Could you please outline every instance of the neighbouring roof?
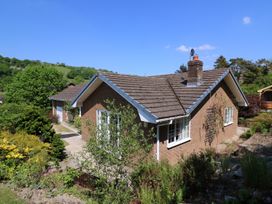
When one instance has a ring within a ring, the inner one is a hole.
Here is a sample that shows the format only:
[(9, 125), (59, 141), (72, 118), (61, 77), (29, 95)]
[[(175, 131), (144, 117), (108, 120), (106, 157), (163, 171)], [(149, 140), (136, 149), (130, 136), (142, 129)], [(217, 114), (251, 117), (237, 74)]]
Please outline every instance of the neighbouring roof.
[(259, 93), (261, 93), (267, 90), (271, 90), (272, 89), (272, 85), (271, 85), (269, 86), (268, 86), (257, 91)]
[(84, 84), (76, 85), (75, 86), (71, 85), (66, 88), (62, 91), (58, 93), (57, 94), (50, 97), (50, 100), (61, 101), (71, 102), (78, 96), (80, 92), (84, 87), (86, 84), (85, 82)]
[(141, 116), (141, 112), (148, 117), (147, 121), (154, 121), (158, 122), (160, 119), (186, 115), (191, 113), (201, 102), (222, 80), (226, 80), (227, 83), (231, 83), (234, 94), (238, 94), (237, 99), (238, 100), (245, 105), (247, 105), (247, 101), (241, 90), (230, 69), (216, 69), (203, 72), (203, 82), (201, 85), (193, 87), (186, 86), (186, 84), (182, 82), (182, 77), (186, 80), (186, 74), (174, 74), (154, 76), (140, 76), (106, 73), (101, 73), (95, 76), (90, 82), (82, 91), (73, 103), (82, 102), (92, 93), (87, 89), (95, 89), (103, 82), (107, 84), (122, 96), (138, 110)]

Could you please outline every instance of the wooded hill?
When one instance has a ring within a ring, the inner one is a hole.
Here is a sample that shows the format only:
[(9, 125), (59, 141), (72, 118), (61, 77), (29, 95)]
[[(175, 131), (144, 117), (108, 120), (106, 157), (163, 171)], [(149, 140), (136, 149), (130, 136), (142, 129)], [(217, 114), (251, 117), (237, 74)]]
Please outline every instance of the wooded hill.
[[(4, 57), (0, 55), (0, 94), (4, 91), (5, 87), (12, 81), (13, 76), (17, 74), (19, 72), (25, 69), (26, 67), (36, 65), (41, 65), (41, 67), (49, 67), (54, 68), (63, 73), (64, 77), (67, 81), (68, 83), (72, 83), (77, 84), (85, 81), (91, 78), (91, 77), (99, 70), (93, 67), (78, 67), (65, 65), (64, 63), (58, 63), (54, 64), (52, 63), (42, 62), (38, 60), (21, 60), (14, 58)], [(98, 69), (101, 71), (106, 71), (108, 70), (104, 70)]]

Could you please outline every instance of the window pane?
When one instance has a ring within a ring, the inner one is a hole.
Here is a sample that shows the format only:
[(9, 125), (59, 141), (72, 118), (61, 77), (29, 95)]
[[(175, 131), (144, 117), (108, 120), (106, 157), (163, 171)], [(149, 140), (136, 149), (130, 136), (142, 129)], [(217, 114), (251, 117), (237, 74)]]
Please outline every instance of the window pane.
[(168, 126), (168, 142), (170, 143), (175, 141), (175, 123), (173, 122), (172, 124)]

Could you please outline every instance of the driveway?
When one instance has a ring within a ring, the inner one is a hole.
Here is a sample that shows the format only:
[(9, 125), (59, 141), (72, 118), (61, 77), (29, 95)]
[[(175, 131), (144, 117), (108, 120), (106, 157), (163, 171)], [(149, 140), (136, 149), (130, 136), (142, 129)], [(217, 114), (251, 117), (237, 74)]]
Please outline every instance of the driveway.
[(69, 126), (69, 124), (63, 123), (61, 124), (59, 124), (53, 125), (54, 130), (55, 128), (56, 133), (60, 134), (65, 144), (66, 152), (69, 155), (75, 156), (78, 153), (82, 151), (84, 146), (86, 145), (86, 143), (82, 138), (81, 136), (76, 129)]

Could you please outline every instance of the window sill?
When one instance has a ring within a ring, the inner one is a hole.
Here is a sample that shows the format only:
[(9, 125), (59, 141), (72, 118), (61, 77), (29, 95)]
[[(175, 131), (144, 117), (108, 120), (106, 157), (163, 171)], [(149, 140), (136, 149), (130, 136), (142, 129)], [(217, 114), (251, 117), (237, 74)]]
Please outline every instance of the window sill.
[(168, 143), (167, 146), (168, 149), (174, 147), (183, 143), (185, 143), (191, 140), (191, 138), (187, 138), (176, 142)]
[(224, 123), (224, 127), (228, 126), (234, 123), (232, 122), (228, 122), (230, 123)]

